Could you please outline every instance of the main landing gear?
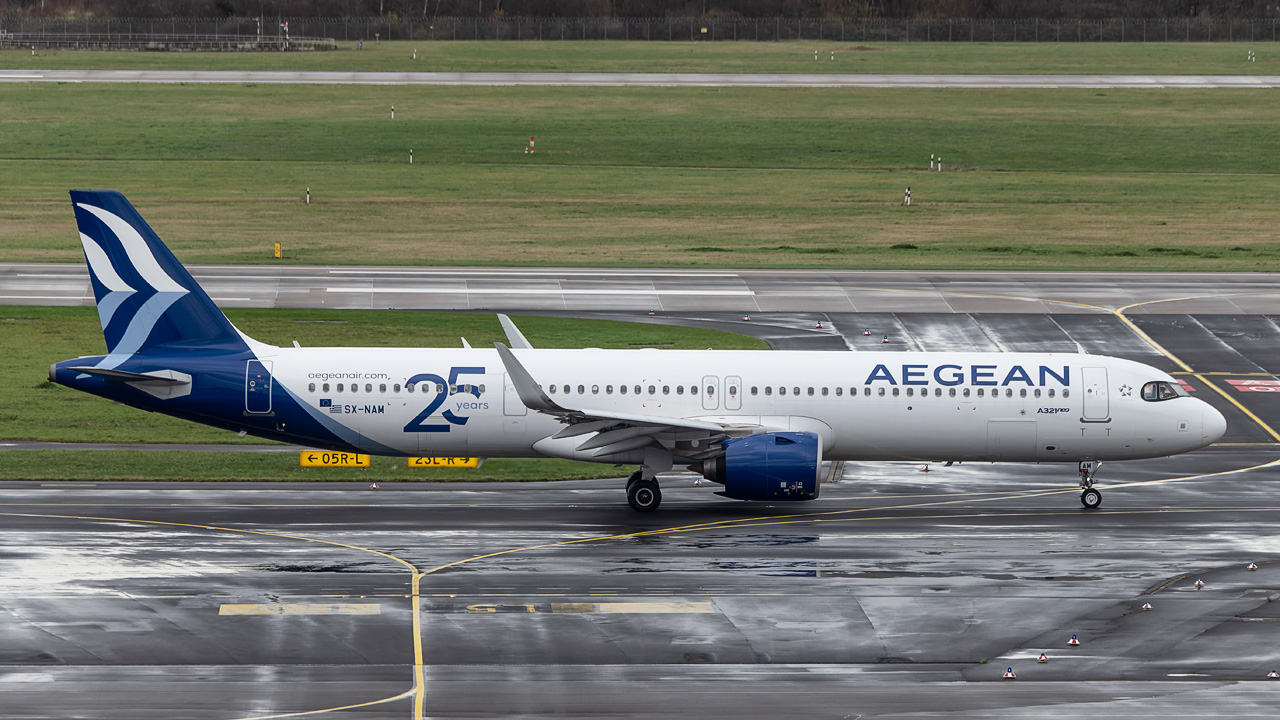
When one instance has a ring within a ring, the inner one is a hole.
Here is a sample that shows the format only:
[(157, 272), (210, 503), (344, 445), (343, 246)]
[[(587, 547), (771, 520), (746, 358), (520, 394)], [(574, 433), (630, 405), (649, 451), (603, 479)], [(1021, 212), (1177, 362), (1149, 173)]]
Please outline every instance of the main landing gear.
[(654, 512), (661, 503), (661, 490), (656, 480), (652, 477), (645, 479), (643, 471), (636, 471), (628, 479), (626, 488), (628, 502), (632, 509), (639, 512)]
[(1081, 461), (1079, 465), (1081, 493), (1080, 499), (1083, 506), (1087, 509), (1096, 509), (1101, 505), (1102, 499), (1100, 491), (1094, 487), (1095, 482), (1094, 477), (1102, 462), (1086, 461)]

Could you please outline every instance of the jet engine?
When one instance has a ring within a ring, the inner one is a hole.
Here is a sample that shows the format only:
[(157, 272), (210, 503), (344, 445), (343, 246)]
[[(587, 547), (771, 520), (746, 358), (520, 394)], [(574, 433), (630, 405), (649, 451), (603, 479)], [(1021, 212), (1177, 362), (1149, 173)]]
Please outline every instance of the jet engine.
[(703, 460), (690, 466), (690, 470), (701, 473), (706, 479), (724, 485), (726, 490), (716, 494), (739, 500), (785, 501), (811, 500), (818, 497), (820, 487), (821, 439), (817, 434), (805, 432), (771, 432), (724, 440), (724, 455)]

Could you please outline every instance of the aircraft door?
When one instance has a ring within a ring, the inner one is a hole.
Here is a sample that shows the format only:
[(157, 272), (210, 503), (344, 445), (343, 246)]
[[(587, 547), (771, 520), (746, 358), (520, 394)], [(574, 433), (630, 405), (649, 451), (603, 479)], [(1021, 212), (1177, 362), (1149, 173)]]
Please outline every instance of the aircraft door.
[(508, 375), (505, 372), (502, 376), (503, 390), (503, 411), (505, 416), (525, 416), (527, 413), (527, 409), (520, 397), (513, 383)]
[(249, 414), (269, 414), (272, 410), (272, 390), (271, 361), (248, 360), (246, 367), (245, 392), (245, 411)]
[(741, 409), (743, 388), (741, 378), (736, 376), (726, 376), (725, 381), (724, 404), (724, 410), (736, 411)]
[(1083, 421), (1105, 422), (1110, 420), (1108, 391), (1107, 390), (1108, 380), (1107, 367), (1083, 367), (1082, 372), (1084, 394), (1083, 405)]
[(700, 390), (702, 395), (702, 405), (704, 410), (714, 410), (718, 409), (719, 405), (718, 393), (719, 389), (719, 378), (715, 376), (704, 376)]

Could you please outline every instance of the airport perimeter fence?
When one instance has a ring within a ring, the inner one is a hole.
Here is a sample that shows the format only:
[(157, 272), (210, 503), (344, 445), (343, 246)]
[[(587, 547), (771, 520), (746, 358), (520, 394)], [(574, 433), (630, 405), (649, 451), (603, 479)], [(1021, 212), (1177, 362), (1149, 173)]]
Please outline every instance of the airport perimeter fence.
[[(1279, 40), (1280, 28), (1276, 19), (1216, 19), (1202, 18), (1075, 20), (877, 19), (871, 20), (753, 18), (555, 18), (517, 17), (497, 19), (486, 17), (389, 18), (377, 17), (321, 18), (262, 18), (262, 31), (276, 34), (281, 23), (289, 21), (293, 49), (305, 49), (297, 44), (303, 39), (376, 42), (383, 40), (617, 40), (662, 41), (994, 42), (1246, 42)], [(60, 36), (73, 44), (57, 47), (86, 47), (77, 43), (127, 38), (173, 43), (175, 38), (197, 36), (215, 44), (257, 40), (259, 18), (183, 18), (161, 19), (102, 18), (63, 19), (17, 17), (0, 19), (0, 47), (20, 36), (55, 42)], [(284, 38), (263, 36), (262, 41), (282, 42)], [(265, 45), (256, 49), (282, 49)], [(153, 49), (181, 49), (157, 46)]]

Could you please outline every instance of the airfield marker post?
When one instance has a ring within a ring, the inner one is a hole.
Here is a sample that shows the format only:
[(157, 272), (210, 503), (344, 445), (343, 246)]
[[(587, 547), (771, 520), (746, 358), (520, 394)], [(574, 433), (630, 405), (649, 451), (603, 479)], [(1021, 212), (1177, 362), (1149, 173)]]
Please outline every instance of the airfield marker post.
[(933, 170), (935, 166), (935, 158), (934, 154), (931, 154), (930, 158), (930, 162), (929, 169)]
[(908, 186), (905, 191), (904, 202), (903, 204), (906, 206), (911, 206), (911, 191)]
[(306, 190), (305, 200), (305, 204), (310, 204), (310, 191), (309, 186)]
[(393, 106), (392, 104), (391, 109), (390, 119), (394, 120), (395, 115), (395, 111), (394, 104)]

